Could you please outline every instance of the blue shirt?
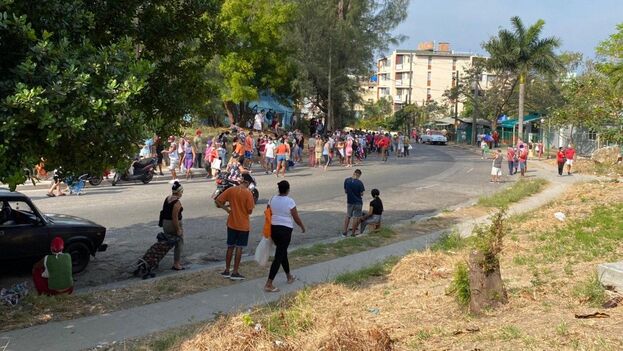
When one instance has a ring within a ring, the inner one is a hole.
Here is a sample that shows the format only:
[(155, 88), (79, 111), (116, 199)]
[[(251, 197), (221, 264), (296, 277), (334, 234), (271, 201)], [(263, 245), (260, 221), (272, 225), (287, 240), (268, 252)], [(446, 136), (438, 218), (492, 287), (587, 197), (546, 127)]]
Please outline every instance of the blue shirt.
[(363, 183), (359, 180), (351, 177), (344, 180), (344, 189), (347, 196), (347, 204), (363, 204), (362, 195), (365, 190)]

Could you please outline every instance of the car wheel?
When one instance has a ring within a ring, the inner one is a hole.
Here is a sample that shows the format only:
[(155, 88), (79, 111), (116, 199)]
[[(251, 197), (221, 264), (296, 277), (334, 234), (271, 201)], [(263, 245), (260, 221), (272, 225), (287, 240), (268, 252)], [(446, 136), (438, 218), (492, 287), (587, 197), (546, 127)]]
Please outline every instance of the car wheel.
[(119, 181), (121, 180), (121, 175), (120, 175), (117, 173), (115, 173), (115, 177), (114, 175), (112, 182), (112, 186), (116, 186)]
[(82, 242), (76, 242), (68, 245), (65, 252), (70, 254), (72, 259), (72, 271), (74, 274), (79, 273), (84, 270), (87, 266), (90, 260), (91, 253), (88, 246)]

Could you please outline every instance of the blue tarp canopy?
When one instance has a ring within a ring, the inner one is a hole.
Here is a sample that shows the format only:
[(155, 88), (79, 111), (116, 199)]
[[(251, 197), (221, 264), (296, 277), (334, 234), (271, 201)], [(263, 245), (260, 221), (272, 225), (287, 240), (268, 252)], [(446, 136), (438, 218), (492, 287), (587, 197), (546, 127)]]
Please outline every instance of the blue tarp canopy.
[[(509, 120), (505, 120), (500, 123), (500, 126), (504, 128), (513, 128), (518, 123), (518, 119), (507, 119)], [(523, 123), (525, 124), (532, 121), (540, 119), (542, 117), (538, 114), (528, 114), (530, 115), (525, 115), (524, 118)]]
[(258, 100), (249, 102), (249, 107), (257, 109), (257, 111), (264, 109), (267, 113), (270, 108), (277, 113), (282, 113), (282, 119), (280, 122), (283, 127), (292, 123), (292, 117), (294, 113), (294, 109), (283, 104), (278, 101), (275, 97), (271, 95), (267, 92), (261, 92)]

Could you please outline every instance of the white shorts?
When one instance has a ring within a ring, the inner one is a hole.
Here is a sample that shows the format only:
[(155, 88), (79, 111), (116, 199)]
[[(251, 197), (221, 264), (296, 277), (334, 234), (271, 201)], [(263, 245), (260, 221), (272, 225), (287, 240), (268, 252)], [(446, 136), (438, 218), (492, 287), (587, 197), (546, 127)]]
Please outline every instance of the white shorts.
[(571, 159), (567, 159), (565, 163), (565, 164), (570, 166), (573, 165), (573, 161), (575, 160)]
[(179, 163), (179, 158), (175, 159), (170, 159), (169, 171), (170, 170), (174, 170), (178, 167)]
[(491, 171), (491, 175), (494, 176), (500, 176), (502, 175), (502, 171), (501, 168), (493, 167), (492, 167)]

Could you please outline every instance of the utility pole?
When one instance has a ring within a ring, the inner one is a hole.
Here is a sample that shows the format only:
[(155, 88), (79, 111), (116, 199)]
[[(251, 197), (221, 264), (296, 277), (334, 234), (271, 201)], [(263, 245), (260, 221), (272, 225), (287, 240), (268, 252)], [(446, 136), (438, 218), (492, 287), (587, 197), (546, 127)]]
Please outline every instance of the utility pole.
[(477, 141), (477, 127), (478, 107), (479, 85), (479, 79), (480, 75), (476, 74), (474, 82), (474, 108), (472, 118), (472, 130), (471, 141), (472, 139), (471, 145), (475, 145)]
[(454, 103), (454, 121), (456, 140), (457, 145), (459, 141), (458, 130), (458, 107), (459, 87), (459, 72), (457, 69), (456, 74), (456, 78), (455, 85), (456, 93)]
[[(409, 79), (409, 88), (408, 101), (408, 105), (412, 104), (411, 103), (412, 93), (412, 86), (413, 70), (412, 66), (413, 60), (413, 53), (411, 53), (410, 56), (410, 60)], [(411, 126), (409, 122), (409, 124), (407, 130), (408, 135), (410, 135), (411, 130)], [(413, 121), (413, 126), (415, 125), (415, 121)]]
[(328, 84), (328, 105), (327, 120), (325, 126), (326, 130), (333, 130), (333, 122), (332, 99), (332, 54), (331, 39), (329, 42), (329, 61)]

